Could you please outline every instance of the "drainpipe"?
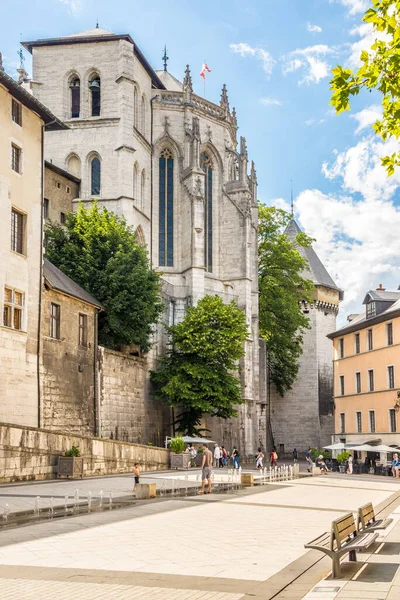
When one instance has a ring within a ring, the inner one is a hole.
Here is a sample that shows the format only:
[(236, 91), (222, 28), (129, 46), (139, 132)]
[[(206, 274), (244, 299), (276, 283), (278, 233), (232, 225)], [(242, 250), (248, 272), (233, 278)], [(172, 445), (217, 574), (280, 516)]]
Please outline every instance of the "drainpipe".
[(38, 400), (37, 415), (37, 427), (41, 428), (41, 391), (40, 368), (41, 338), (41, 323), (42, 301), (43, 271), (43, 255), (44, 221), (44, 176), (45, 172), (44, 157), (44, 135), (46, 127), (50, 126), (58, 121), (54, 118), (53, 120), (41, 126), (41, 187), (40, 230), (39, 267), (39, 287), (38, 310), (37, 343), (37, 396)]
[(99, 310), (97, 309), (95, 310), (93, 326), (94, 324), (94, 394), (94, 435), (101, 438), (101, 413), (100, 382), (100, 373), (98, 365), (98, 318)]

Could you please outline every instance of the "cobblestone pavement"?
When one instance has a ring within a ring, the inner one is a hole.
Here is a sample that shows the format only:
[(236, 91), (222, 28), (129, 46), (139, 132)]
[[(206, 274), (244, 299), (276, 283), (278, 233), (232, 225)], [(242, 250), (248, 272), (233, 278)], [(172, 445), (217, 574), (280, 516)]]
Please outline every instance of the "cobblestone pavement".
[[(62, 599), (75, 600), (98, 599), (205, 600), (268, 600), (273, 597), (280, 600), (279, 592), (304, 572), (308, 578), (292, 596), (286, 590), (281, 598), (300, 600), (329, 572), (330, 564), (323, 563), (322, 573), (312, 580), (310, 569), (322, 559), (304, 549), (304, 544), (328, 529), (333, 519), (369, 501), (375, 504), (393, 502), (400, 496), (398, 483), (388, 479), (335, 476), (302, 479), (278, 484), (268, 484), (263, 488), (239, 490), (232, 494), (161, 499), (137, 504), (128, 508), (54, 520), (0, 532), (0, 600)], [(370, 597), (366, 593), (361, 599)]]

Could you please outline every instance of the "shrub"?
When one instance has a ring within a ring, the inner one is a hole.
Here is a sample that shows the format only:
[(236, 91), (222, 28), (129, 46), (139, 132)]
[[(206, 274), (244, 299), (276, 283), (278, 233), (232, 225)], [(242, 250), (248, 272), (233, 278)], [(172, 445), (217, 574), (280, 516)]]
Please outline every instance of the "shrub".
[(344, 452), (339, 453), (336, 458), (339, 463), (342, 464), (346, 463), (351, 455), (350, 452), (346, 451), (342, 451)]
[(79, 447), (75, 446), (71, 446), (73, 447), (65, 452), (65, 456), (70, 457), (78, 457), (80, 456), (80, 452)]
[(170, 448), (174, 453), (178, 454), (183, 452), (185, 447), (185, 443), (182, 437), (177, 436), (177, 437), (172, 438), (170, 444)]

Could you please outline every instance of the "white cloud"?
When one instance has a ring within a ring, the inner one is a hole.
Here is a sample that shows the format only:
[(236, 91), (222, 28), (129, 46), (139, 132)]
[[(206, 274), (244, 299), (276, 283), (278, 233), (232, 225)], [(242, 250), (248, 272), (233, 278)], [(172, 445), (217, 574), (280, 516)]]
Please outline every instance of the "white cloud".
[(260, 103), (267, 106), (274, 105), (280, 106), (282, 105), (282, 101), (278, 99), (266, 97), (263, 97), (259, 99), (259, 101)]
[(311, 119), (305, 121), (305, 125), (310, 126), (314, 125), (318, 125), (323, 124), (326, 120), (322, 118), (323, 119), (315, 119), (311, 118)]
[(315, 24), (314, 25), (309, 22), (308, 21), (307, 27), (307, 31), (309, 32), (316, 33), (320, 33), (322, 32), (322, 28), (319, 26)]
[(246, 43), (241, 42), (236, 44), (230, 44), (230, 48), (233, 52), (238, 54), (243, 57), (254, 57), (262, 63), (262, 67), (266, 74), (269, 75), (271, 74), (276, 64), (276, 62), (272, 57), (269, 52), (262, 48), (258, 47), (253, 47)]
[(67, 5), (71, 14), (76, 17), (80, 15), (82, 11), (83, 7), (84, 0), (57, 0), (61, 3)]
[(346, 65), (353, 69), (359, 68), (361, 64), (360, 56), (362, 51), (366, 50), (371, 53), (370, 50), (376, 39), (383, 40), (387, 40), (389, 36), (387, 34), (374, 30), (372, 25), (368, 23), (362, 24), (354, 28), (349, 33), (354, 36), (358, 36), (360, 39), (350, 45), (350, 50), (349, 57)]
[(269, 205), (276, 207), (276, 208), (284, 210), (286, 212), (291, 213), (291, 207), (290, 203), (286, 200), (282, 198), (275, 198), (277, 199), (272, 199), (269, 203)]
[(284, 74), (302, 69), (304, 76), (298, 81), (299, 85), (303, 84), (318, 83), (323, 79), (330, 75), (330, 67), (324, 58), (327, 55), (335, 53), (335, 49), (323, 44), (311, 46), (302, 49), (298, 49), (283, 57), (283, 65), (282, 69)]
[[(365, 12), (369, 8), (370, 4), (369, 0), (336, 0), (338, 2), (348, 9), (350, 15), (354, 15)], [(335, 0), (329, 0), (332, 4)]]
[(358, 126), (354, 133), (358, 134), (366, 128), (369, 127), (382, 117), (382, 107), (378, 105), (372, 105), (364, 109), (357, 113), (350, 115), (351, 118), (357, 121)]

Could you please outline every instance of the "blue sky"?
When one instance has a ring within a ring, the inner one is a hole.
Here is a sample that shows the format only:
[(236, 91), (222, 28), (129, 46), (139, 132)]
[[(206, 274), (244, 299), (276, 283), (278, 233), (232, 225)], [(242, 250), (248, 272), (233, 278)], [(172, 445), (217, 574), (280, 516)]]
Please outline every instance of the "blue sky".
[[(367, 0), (204, 0), (196, 3), (191, 0), (154, 0), (147, 2), (136, 0), (39, 0), (34, 3), (28, 0), (3, 0), (0, 45), (7, 71), (13, 73), (18, 60), (19, 41), (67, 35), (94, 27), (98, 16), (100, 27), (118, 33), (130, 33), (155, 68), (161, 68), (163, 47), (166, 42), (169, 56), (169, 71), (181, 80), (187, 62), (191, 67), (196, 93), (203, 95), (203, 86), (199, 73), (204, 57), (213, 72), (208, 76), (206, 98), (218, 102), (222, 84), (226, 82), (231, 106), (236, 106), (241, 134), (247, 138), (250, 157), (255, 160), (259, 183), (259, 199), (284, 207), (290, 196), (290, 180), (293, 180), (296, 216), (301, 226), (317, 240), (316, 249), (338, 283), (345, 291), (342, 316), (357, 310), (366, 290), (381, 283), (394, 290), (399, 286), (400, 224), (397, 193), (400, 175), (388, 180), (379, 164), (379, 157), (388, 151), (371, 133), (370, 125), (378, 116), (379, 97), (365, 93), (355, 101), (352, 112), (338, 117), (329, 108), (329, 89), (330, 69), (338, 63), (356, 66), (361, 49), (370, 45), (372, 33), (361, 21), (363, 12), (371, 3)], [(389, 150), (393, 151), (394, 143), (390, 141)], [(26, 66), (31, 69), (28, 55)]]

